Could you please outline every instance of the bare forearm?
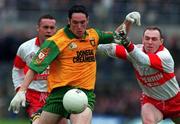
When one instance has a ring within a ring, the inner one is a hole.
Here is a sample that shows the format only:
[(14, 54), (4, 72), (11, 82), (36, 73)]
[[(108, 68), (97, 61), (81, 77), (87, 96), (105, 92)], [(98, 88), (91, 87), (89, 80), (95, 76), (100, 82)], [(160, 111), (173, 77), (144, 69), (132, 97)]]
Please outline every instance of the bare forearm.
[(28, 90), (27, 89), (32, 81), (33, 81), (34, 77), (34, 76), (36, 73), (36, 72), (30, 69), (29, 69), (25, 76), (24, 80), (20, 88), (21, 92), (22, 91)]

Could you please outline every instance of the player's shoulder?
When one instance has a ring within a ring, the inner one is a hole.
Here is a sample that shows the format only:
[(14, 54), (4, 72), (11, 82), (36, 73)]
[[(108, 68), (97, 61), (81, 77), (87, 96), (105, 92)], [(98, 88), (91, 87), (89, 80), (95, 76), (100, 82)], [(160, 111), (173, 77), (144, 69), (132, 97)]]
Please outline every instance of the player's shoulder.
[(165, 47), (164, 46), (162, 51), (168, 52), (169, 54), (169, 50)]
[(51, 41), (58, 41), (65, 38), (66, 36), (67, 38), (67, 36), (64, 30), (66, 28), (62, 28), (60, 29), (51, 37), (46, 40)]
[(136, 44), (135, 46), (140, 49), (143, 50), (143, 44)]
[(31, 38), (33, 39), (30, 39), (21, 44), (19, 48), (24, 49), (22, 48), (32, 47), (33, 45), (34, 43), (35, 45), (36, 38)]
[(90, 33), (95, 32), (101, 31), (100, 30), (96, 28), (91, 27), (87, 29), (86, 32)]
[(64, 33), (64, 28), (62, 28), (58, 30), (55, 34), (56, 35), (62, 33)]
[(164, 56), (171, 56), (170, 52), (169, 51), (166, 47), (163, 47), (163, 49), (157, 52), (157, 55)]
[(104, 33), (106, 33), (96, 28), (91, 28), (93, 27), (89, 28), (86, 30), (86, 31), (88, 35), (92, 36), (93, 35), (97, 37), (103, 36), (101, 35)]

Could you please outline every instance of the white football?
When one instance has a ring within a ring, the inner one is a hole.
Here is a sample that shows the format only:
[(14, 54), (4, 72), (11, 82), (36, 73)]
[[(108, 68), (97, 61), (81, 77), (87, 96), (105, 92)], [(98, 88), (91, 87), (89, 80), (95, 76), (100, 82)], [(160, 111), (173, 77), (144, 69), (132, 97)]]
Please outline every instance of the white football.
[(63, 105), (67, 112), (68, 111), (70, 113), (72, 113), (77, 114), (82, 112), (83, 111), (84, 111), (88, 104), (88, 100), (87, 96), (82, 90), (78, 89), (72, 89), (68, 91), (67, 91), (64, 96), (63, 99)]

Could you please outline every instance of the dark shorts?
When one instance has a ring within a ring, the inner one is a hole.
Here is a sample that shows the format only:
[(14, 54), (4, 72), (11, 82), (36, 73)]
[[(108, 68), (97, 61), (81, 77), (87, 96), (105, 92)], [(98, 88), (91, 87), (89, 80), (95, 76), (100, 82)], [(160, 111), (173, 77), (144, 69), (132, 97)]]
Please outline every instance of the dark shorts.
[[(43, 106), (43, 111), (45, 111), (60, 115), (67, 118), (67, 117), (71, 114), (67, 112), (63, 106), (63, 97), (65, 93), (69, 90), (75, 88), (70, 86), (64, 86), (66, 87), (61, 87), (53, 89), (52, 91), (46, 100), (46, 103), (44, 107)], [(89, 90), (81, 89), (86, 94), (88, 98), (88, 106), (93, 112), (94, 108), (95, 100), (95, 95), (93, 90)]]

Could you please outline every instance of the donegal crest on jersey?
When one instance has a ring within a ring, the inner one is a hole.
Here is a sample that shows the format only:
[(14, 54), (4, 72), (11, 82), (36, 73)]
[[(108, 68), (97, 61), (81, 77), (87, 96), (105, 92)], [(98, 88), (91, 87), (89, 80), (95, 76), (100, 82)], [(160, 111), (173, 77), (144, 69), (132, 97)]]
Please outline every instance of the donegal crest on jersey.
[(33, 58), (31, 63), (30, 64), (30, 68), (31, 68), (39, 73), (42, 73), (47, 67), (54, 59), (60, 52), (54, 41), (48, 40), (46, 40), (42, 45), (40, 49), (34, 58)]
[(89, 40), (92, 46), (95, 47), (96, 46), (95, 39), (94, 38), (90, 38)]
[(38, 64), (41, 64), (44, 59), (45, 59), (48, 54), (50, 50), (50, 48), (43, 48), (40, 52), (36, 58), (34, 62)]
[(77, 48), (77, 44), (74, 42), (73, 42), (69, 44), (69, 47), (68, 45), (69, 50), (73, 50)]

